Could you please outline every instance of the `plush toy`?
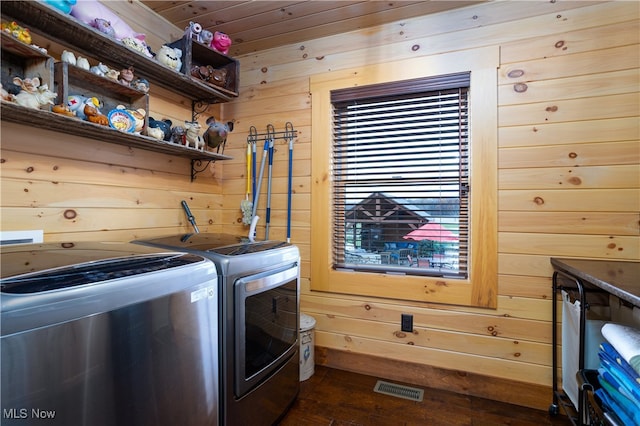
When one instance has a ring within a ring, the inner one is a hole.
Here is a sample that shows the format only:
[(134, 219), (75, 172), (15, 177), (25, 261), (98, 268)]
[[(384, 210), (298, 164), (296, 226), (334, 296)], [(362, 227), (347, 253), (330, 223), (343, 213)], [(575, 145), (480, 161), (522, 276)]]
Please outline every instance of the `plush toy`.
[(146, 35), (135, 32), (132, 28), (110, 9), (97, 0), (78, 0), (75, 5), (71, 8), (71, 15), (89, 26), (94, 26), (96, 18), (109, 22), (114, 31), (115, 37), (118, 41), (129, 37), (144, 41)]
[(208, 127), (205, 131), (203, 137), (204, 141), (209, 148), (216, 148), (218, 153), (220, 150), (221, 146), (224, 153), (224, 148), (226, 144), (228, 133), (232, 131), (234, 126), (233, 122), (221, 123), (217, 122), (213, 116), (207, 119), (206, 123)]
[(230, 45), (231, 47), (232, 42), (228, 35), (222, 32), (216, 31), (213, 36), (213, 39), (211, 43), (211, 48), (217, 51), (226, 55), (229, 51)]
[(76, 0), (44, 0), (45, 3), (57, 9), (66, 14), (68, 14), (71, 12), (72, 6), (76, 4)]
[(176, 48), (172, 48), (164, 44), (158, 51), (156, 56), (156, 60), (160, 63), (179, 72), (180, 72), (182, 65), (181, 56), (182, 58), (182, 53), (181, 49)]

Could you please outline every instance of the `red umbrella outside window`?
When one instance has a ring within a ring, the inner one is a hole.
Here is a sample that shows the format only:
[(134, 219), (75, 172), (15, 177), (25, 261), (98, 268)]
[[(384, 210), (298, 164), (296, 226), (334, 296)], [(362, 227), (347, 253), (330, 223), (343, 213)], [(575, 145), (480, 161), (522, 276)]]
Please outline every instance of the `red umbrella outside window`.
[(416, 241), (427, 240), (442, 242), (458, 242), (458, 236), (442, 226), (438, 223), (430, 222), (414, 230), (403, 236), (404, 239), (411, 239)]

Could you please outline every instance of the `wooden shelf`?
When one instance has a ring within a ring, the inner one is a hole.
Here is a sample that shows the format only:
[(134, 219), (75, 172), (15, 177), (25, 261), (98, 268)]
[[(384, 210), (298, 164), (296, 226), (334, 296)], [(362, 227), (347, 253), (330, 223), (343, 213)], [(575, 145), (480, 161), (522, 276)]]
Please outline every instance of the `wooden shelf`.
[(140, 53), (125, 47), (122, 43), (107, 36), (95, 29), (38, 1), (2, 1), (2, 13), (13, 17), (32, 31), (37, 32), (48, 38), (64, 45), (70, 45), (78, 52), (84, 55), (92, 57), (98, 56), (101, 61), (124, 67), (133, 66), (137, 75), (147, 79), (150, 83), (159, 85), (173, 92), (178, 93), (193, 100), (214, 103), (227, 102), (237, 97), (239, 93), (221, 88), (217, 88), (192, 78), (188, 75), (175, 71)]
[(228, 160), (232, 157), (205, 151), (200, 151), (193, 148), (179, 145), (132, 133), (125, 133), (106, 126), (101, 126), (93, 123), (43, 110), (38, 110), (24, 107), (10, 102), (2, 101), (0, 111), (2, 121), (9, 121), (25, 125), (83, 137), (102, 142), (121, 145), (188, 158), (195, 161), (207, 161)]

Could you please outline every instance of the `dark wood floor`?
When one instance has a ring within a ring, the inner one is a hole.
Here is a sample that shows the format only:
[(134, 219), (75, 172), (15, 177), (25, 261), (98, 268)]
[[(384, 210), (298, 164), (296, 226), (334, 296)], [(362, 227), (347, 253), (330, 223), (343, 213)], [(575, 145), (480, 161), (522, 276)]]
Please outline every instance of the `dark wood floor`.
[(424, 397), (422, 403), (377, 393), (373, 391), (378, 378), (324, 367), (316, 366), (314, 375), (309, 379), (301, 383), (301, 390), (297, 400), (278, 426), (358, 426), (392, 426), (409, 425), (482, 426), (507, 425), (512, 426), (571, 425), (570, 421), (564, 416), (550, 417), (547, 412), (434, 389), (424, 389)]

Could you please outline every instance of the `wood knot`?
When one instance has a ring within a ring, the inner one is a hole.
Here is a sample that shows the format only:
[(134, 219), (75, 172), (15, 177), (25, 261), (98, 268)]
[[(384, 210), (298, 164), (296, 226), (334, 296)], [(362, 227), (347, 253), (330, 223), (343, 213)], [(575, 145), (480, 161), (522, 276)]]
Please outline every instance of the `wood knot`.
[(568, 183), (575, 185), (580, 185), (582, 182), (580, 178), (575, 176), (572, 177), (568, 179)]
[(77, 217), (77, 213), (75, 210), (71, 209), (68, 209), (64, 211), (63, 216), (66, 219), (71, 220), (76, 218)]
[(556, 112), (558, 109), (558, 107), (554, 105), (554, 106), (547, 107), (545, 110), (548, 112)]
[(323, 60), (324, 58), (324, 54), (323, 56), (318, 56), (314, 58), (317, 60)]
[(514, 352), (514, 357), (516, 357), (516, 358), (521, 356), (521, 353), (517, 352), (515, 354)]
[(524, 70), (520, 69), (515, 69), (510, 71), (509, 71), (507, 75), (510, 78), (517, 78), (521, 77), (525, 74)]
[(71, 242), (67, 242), (65, 243), (61, 243), (61, 247), (64, 248), (74, 248), (75, 246), (75, 244)]
[(571, 152), (568, 154), (569, 158), (574, 159), (578, 157), (578, 154), (574, 152)]
[(352, 338), (349, 336), (344, 336), (344, 339), (345, 341), (350, 343), (351, 341), (352, 343)]
[(562, 48), (565, 44), (564, 40), (559, 40), (561, 41), (557, 41), (554, 46), (557, 48)]
[(618, 246), (614, 243), (609, 243), (607, 246), (608, 249), (614, 249)]
[(514, 85), (514, 91), (518, 93), (522, 93), (527, 91), (528, 87), (527, 84), (523, 83), (518, 83)]
[(31, 167), (27, 167), (26, 170), (27, 173), (32, 173), (34, 171), (34, 167), (30, 166)]
[(538, 196), (536, 196), (533, 200), (533, 202), (537, 205), (543, 205), (545, 203), (543, 198)]
[(371, 306), (369, 304), (365, 304), (364, 307), (364, 309), (368, 311), (371, 310)]
[(419, 50), (420, 49), (420, 45), (416, 44), (414, 44), (411, 48), (412, 52), (413, 50), (414, 52)]
[(395, 337), (401, 338), (405, 338), (406, 337), (406, 333), (405, 333), (401, 331), (397, 331), (394, 333)]
[(261, 70), (262, 73), (266, 73), (268, 70), (268, 68), (266, 67), (262, 67)]

